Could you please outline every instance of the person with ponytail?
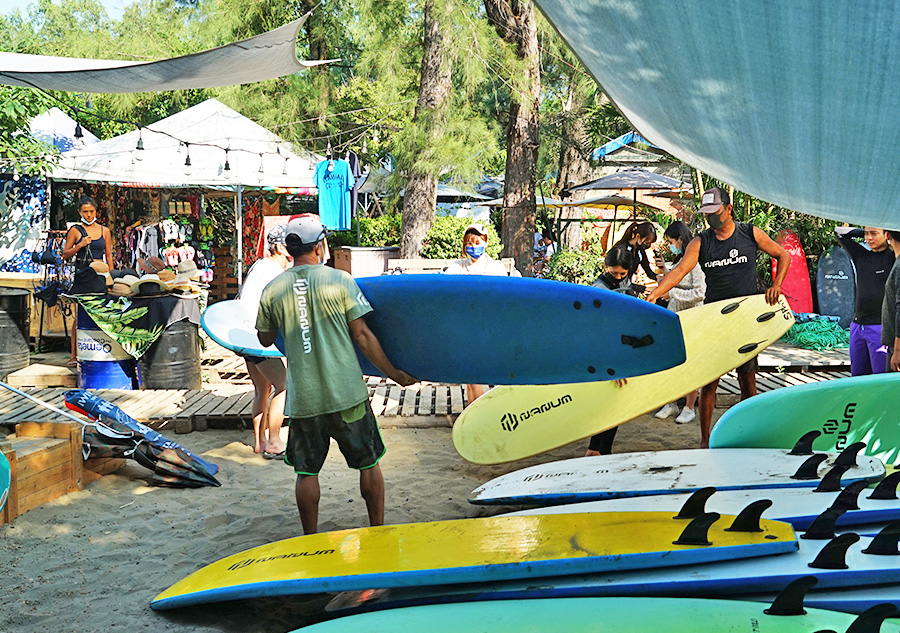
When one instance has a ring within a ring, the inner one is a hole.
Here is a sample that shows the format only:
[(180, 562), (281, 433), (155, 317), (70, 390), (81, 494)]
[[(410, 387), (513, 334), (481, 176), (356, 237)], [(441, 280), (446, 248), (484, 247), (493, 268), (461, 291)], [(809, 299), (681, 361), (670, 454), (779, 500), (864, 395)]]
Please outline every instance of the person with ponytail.
[(652, 223), (647, 221), (633, 222), (627, 227), (623, 236), (610, 250), (610, 252), (617, 248), (626, 250), (634, 255), (634, 260), (629, 268), (627, 277), (630, 281), (639, 266), (644, 270), (650, 280), (656, 280), (658, 274), (653, 269), (646, 251), (657, 239), (657, 233)]
[[(698, 306), (703, 303), (706, 292), (705, 276), (699, 263), (677, 284), (660, 298), (668, 300), (668, 309), (677, 312)], [(674, 221), (665, 229), (664, 236), (674, 257), (675, 265), (680, 261), (688, 244), (693, 240), (693, 236), (686, 224), (680, 221)], [(694, 409), (700, 392), (695, 390), (686, 395), (686, 404), (674, 421), (680, 425), (693, 421), (696, 416)], [(677, 403), (668, 403), (653, 416), (659, 419), (665, 419), (675, 414), (678, 410)]]

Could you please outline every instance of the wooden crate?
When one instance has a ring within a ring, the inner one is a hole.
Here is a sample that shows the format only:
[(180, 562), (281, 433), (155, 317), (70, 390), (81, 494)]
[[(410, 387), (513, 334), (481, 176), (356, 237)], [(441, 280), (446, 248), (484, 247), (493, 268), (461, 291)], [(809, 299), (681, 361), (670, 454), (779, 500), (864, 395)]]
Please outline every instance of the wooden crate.
[(74, 423), (47, 423), (26, 422), (16, 425), (16, 434), (0, 444), (0, 448), (10, 463), (11, 471), (10, 493), (5, 506), (0, 515), (0, 524), (8, 523), (20, 515), (43, 504), (69, 493), (82, 489), (83, 485), (119, 468), (125, 463), (123, 459), (83, 460), (82, 453), (81, 426)]
[(73, 368), (35, 363), (24, 368), (9, 374), (6, 381), (11, 387), (69, 387), (73, 388), (77, 387), (77, 371)]
[(236, 298), (238, 291), (238, 284), (233, 256), (232, 256), (230, 247), (213, 248), (215, 259), (214, 279), (210, 282), (210, 289), (209, 293), (211, 302)]

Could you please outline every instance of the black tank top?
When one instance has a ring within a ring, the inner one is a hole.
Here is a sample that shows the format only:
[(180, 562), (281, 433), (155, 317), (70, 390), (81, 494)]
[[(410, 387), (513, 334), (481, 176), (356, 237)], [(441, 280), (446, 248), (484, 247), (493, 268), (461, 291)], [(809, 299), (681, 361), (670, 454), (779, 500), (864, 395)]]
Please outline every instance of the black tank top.
[(756, 271), (756, 263), (757, 245), (753, 236), (753, 225), (746, 223), (736, 223), (735, 230), (727, 240), (718, 240), (713, 230), (709, 229), (700, 233), (701, 244), (700, 249), (699, 262), (706, 277), (707, 290), (704, 302), (707, 303), (759, 293)]

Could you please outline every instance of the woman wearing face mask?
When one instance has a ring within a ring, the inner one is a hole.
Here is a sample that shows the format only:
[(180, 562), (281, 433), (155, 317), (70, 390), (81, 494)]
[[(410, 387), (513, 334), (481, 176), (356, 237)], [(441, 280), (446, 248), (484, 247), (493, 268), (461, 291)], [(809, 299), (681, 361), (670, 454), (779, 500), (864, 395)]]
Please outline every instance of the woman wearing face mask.
[[(453, 262), (445, 269), (444, 274), (462, 274), (473, 275), (506, 276), (507, 272), (503, 264), (491, 258), (486, 252), (489, 236), (484, 226), (479, 223), (472, 223), (466, 229), (463, 236), (462, 258)], [(466, 385), (467, 399), (470, 404), (487, 391), (487, 385), (473, 384), (475, 385)]]
[[(78, 211), (81, 221), (72, 225), (67, 232), (65, 245), (62, 251), (62, 255), (64, 259), (75, 257), (74, 263), (76, 270), (88, 267), (92, 261), (103, 261), (112, 269), (112, 241), (110, 229), (97, 223), (97, 203), (92, 197), (84, 196), (78, 200)], [(76, 352), (76, 338), (73, 333), (71, 337), (71, 356), (67, 366), (73, 367), (77, 365)]]
[(633, 296), (640, 296), (646, 289), (643, 285), (632, 284), (629, 273), (635, 261), (635, 256), (633, 252), (621, 246), (611, 248), (605, 257), (604, 262), (605, 270), (603, 274), (593, 282), (592, 286), (624, 293)]
[(652, 223), (646, 221), (629, 224), (623, 236), (610, 250), (622, 248), (632, 253), (635, 259), (629, 268), (627, 277), (630, 280), (640, 265), (650, 280), (655, 280), (657, 276), (651, 265), (647, 252), (650, 247), (657, 239), (657, 233)]
[[(698, 306), (703, 303), (706, 292), (705, 276), (699, 263), (676, 285), (661, 298), (669, 300), (668, 309), (677, 312)], [(675, 221), (667, 227), (664, 235), (674, 256), (674, 264), (678, 263), (684, 254), (684, 250), (694, 237), (687, 226), (682, 221)], [(694, 409), (700, 391), (695, 390), (686, 395), (686, 402), (685, 406), (675, 419), (676, 424), (684, 424), (693, 421), (696, 416)], [(676, 403), (668, 403), (653, 416), (659, 419), (666, 419), (679, 411)]]

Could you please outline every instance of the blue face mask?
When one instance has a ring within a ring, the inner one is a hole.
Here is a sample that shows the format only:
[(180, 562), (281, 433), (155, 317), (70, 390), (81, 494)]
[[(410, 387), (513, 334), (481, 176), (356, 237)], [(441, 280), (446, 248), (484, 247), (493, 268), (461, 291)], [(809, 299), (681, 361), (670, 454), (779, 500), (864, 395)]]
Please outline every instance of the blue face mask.
[(681, 250), (678, 246), (674, 244), (669, 244), (669, 249), (672, 254), (676, 256), (681, 254)]
[(476, 260), (484, 254), (485, 250), (485, 246), (481, 245), (479, 246), (467, 246), (465, 249), (466, 254), (471, 258)]

